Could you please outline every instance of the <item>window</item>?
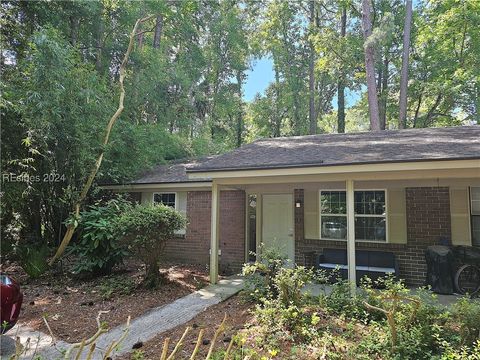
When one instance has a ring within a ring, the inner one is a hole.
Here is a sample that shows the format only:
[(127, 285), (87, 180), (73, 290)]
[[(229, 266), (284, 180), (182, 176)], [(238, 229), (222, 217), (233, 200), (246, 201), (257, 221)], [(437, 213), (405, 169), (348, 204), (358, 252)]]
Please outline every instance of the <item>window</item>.
[(470, 187), (470, 212), (471, 216), (472, 246), (480, 246), (480, 187)]
[(176, 208), (176, 194), (174, 193), (154, 193), (154, 197), (153, 200), (154, 204), (161, 204), (174, 208)]
[[(367, 241), (386, 241), (386, 210), (385, 191), (381, 190), (368, 190), (364, 191), (355, 191), (354, 196), (355, 222), (355, 239)], [(346, 191), (320, 191), (320, 237), (323, 239), (345, 240), (347, 238)]]
[(386, 241), (386, 220), (385, 191), (355, 191), (354, 197), (355, 205), (355, 240)]
[(346, 201), (346, 191), (321, 191), (320, 196), (320, 201), (321, 213), (320, 224), (321, 238), (330, 239), (346, 239), (347, 233)]

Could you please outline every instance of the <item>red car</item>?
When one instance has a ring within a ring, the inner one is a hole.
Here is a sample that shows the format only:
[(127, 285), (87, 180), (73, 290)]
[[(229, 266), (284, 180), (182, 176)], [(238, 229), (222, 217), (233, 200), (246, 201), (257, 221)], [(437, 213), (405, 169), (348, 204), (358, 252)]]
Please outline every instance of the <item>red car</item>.
[(23, 295), (20, 290), (20, 287), (17, 282), (10, 277), (4, 274), (0, 274), (0, 293), (1, 297), (0, 314), (0, 319), (1, 333), (4, 333), (13, 327), (16, 323), (18, 319), (23, 299)]

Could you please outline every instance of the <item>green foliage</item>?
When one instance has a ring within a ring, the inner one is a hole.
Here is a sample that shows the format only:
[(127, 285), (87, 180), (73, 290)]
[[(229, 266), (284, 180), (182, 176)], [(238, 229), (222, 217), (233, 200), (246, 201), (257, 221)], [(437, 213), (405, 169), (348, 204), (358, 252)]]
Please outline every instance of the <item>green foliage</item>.
[(79, 225), (80, 231), (79, 239), (70, 250), (76, 255), (73, 271), (78, 274), (94, 276), (108, 274), (115, 265), (122, 263), (123, 258), (128, 254), (124, 245), (120, 244), (118, 236), (116, 233), (116, 219), (131, 206), (129, 202), (120, 197), (102, 203), (100, 202), (95, 205), (91, 206), (81, 214)]
[(303, 295), (301, 291), (305, 285), (311, 282), (314, 278), (314, 271), (301, 266), (293, 268), (281, 268), (276, 274), (273, 281), (278, 295), (278, 300), (285, 306), (289, 304), (297, 306), (301, 305), (303, 299)]
[(145, 359), (144, 354), (145, 353), (141, 350), (134, 350), (131, 355), (131, 360), (143, 360)]
[(186, 224), (186, 220), (183, 215), (170, 207), (162, 205), (151, 205), (149, 206), (137, 205), (128, 209), (120, 215), (116, 223), (116, 234), (121, 238), (123, 243), (127, 245), (129, 250), (147, 266), (145, 283), (147, 287), (154, 287), (158, 285), (159, 277), (159, 271), (158, 262), (167, 241), (173, 239), (175, 231), (183, 228)]
[(460, 299), (453, 305), (452, 310), (453, 316), (458, 323), (460, 327), (460, 331), (461, 339), (462, 344), (470, 345), (476, 341), (478, 342), (480, 338), (480, 299), (470, 299), (465, 297)]
[(106, 300), (111, 299), (115, 295), (130, 295), (135, 290), (136, 286), (135, 282), (131, 279), (127, 278), (123, 276), (118, 276), (114, 277), (107, 277), (103, 279), (100, 284), (100, 294), (102, 298)]
[(242, 271), (245, 281), (245, 286), (243, 294), (251, 301), (259, 301), (264, 298), (268, 297), (272, 294), (276, 294), (277, 292), (274, 281), (277, 274), (288, 259), (275, 249), (266, 248), (261, 244), (259, 254), (257, 254), (257, 260), (253, 263), (248, 263), (244, 264)]
[(38, 245), (30, 244), (22, 244), (17, 246), (15, 250), (20, 265), (25, 272), (32, 278), (37, 278), (46, 272), (49, 268), (47, 261), (49, 255), (51, 251), (47, 246), (42, 244)]

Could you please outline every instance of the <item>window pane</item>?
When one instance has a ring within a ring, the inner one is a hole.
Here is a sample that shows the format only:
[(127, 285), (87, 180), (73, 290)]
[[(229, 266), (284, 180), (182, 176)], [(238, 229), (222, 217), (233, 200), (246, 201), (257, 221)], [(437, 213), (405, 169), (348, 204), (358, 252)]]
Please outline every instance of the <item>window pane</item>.
[(321, 238), (328, 239), (346, 239), (347, 233), (347, 220), (345, 216), (321, 216)]
[(384, 215), (385, 211), (385, 191), (355, 191), (355, 214), (374, 215)]
[(175, 208), (175, 194), (173, 193), (167, 193), (163, 194), (154, 194), (154, 203), (160, 203), (164, 205), (169, 206), (173, 208)]
[(386, 241), (386, 223), (385, 218), (381, 217), (355, 217), (355, 236), (356, 240), (367, 240), (382, 241)]
[(480, 201), (480, 187), (471, 187), (470, 189), (471, 195), (471, 199), (474, 200)]
[(346, 195), (344, 191), (321, 191), (321, 212), (325, 214), (346, 214)]
[(472, 244), (475, 246), (480, 246), (480, 216), (472, 216), (472, 220), (471, 218), (472, 224)]

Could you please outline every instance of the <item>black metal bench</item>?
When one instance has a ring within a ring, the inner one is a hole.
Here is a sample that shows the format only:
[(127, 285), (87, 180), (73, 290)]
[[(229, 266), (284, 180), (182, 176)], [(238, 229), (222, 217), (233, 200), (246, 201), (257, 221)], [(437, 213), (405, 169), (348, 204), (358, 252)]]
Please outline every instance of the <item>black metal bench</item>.
[[(357, 283), (362, 277), (366, 276), (374, 281), (389, 274), (393, 274), (397, 278), (399, 273), (397, 260), (394, 253), (383, 251), (357, 250), (355, 255), (356, 267), (356, 273)], [(343, 279), (348, 279), (348, 270), (347, 251), (343, 249), (324, 249), (322, 254), (319, 255), (317, 259), (317, 268), (325, 271), (330, 274), (338, 268), (339, 274)]]

